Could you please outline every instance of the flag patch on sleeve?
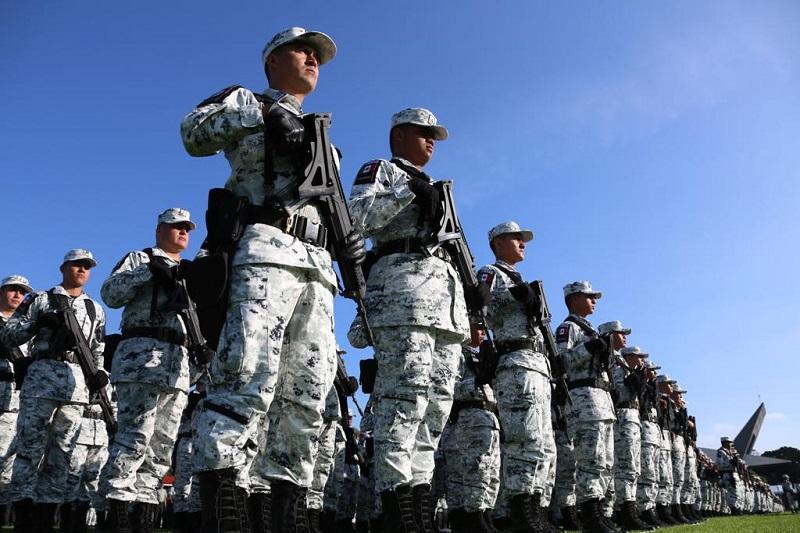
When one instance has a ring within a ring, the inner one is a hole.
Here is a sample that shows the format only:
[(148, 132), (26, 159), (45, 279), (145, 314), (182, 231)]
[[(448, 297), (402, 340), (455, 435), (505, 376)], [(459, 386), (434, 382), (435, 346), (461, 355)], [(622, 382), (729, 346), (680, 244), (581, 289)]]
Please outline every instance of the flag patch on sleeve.
[(378, 169), (380, 166), (380, 160), (374, 160), (364, 164), (359, 171), (356, 176), (354, 184), (358, 185), (363, 184), (372, 183), (375, 179)]
[(569, 326), (565, 325), (557, 327), (556, 334), (556, 342), (566, 342), (569, 338)]

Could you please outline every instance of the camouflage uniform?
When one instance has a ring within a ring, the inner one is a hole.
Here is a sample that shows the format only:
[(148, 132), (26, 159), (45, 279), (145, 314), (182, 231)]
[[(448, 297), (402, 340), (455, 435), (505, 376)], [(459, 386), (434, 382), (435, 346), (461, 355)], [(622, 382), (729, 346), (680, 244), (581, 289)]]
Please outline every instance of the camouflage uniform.
[[(227, 315), (216, 356), (211, 365), (208, 395), (201, 406), (195, 429), (195, 471), (231, 469), (244, 470), (249, 462), (248, 451), (257, 447), (262, 418), (269, 412), (268, 446), (258, 451), (265, 456), (252, 465), (259, 476), (271, 480), (282, 480), (307, 488), (311, 483), (324, 403), (335, 373), (335, 343), (333, 333), (333, 298), (337, 285), (330, 254), (325, 248), (304, 241), (264, 222), (247, 225), (233, 259)], [(184, 118), (181, 128), (184, 145), (192, 156), (208, 156), (223, 151), (233, 170), (225, 187), (257, 206), (266, 205), (266, 200), (279, 200), (293, 221), (305, 217), (309, 229), (322, 227), (321, 213), (314, 203), (296, 197), (296, 186), (300, 177), (291, 157), (272, 152), (274, 178), (267, 188), (265, 181), (265, 154), (262, 100), (299, 117), (301, 111), (298, 99), (269, 88), (259, 97), (245, 88), (231, 88), (207, 100)]]
[[(29, 498), (39, 503), (61, 503), (64, 499), (70, 460), (81, 424), (83, 411), (89, 400), (89, 392), (79, 365), (68, 361), (75, 357), (71, 350), (55, 354), (50, 351), (47, 343), (49, 328), (38, 329), (37, 321), (43, 314), (59, 309), (55, 299), (61, 298), (71, 307), (95, 357), (96, 366), (102, 369), (105, 331), (105, 314), (102, 306), (83, 293), (73, 298), (59, 285), (47, 292), (37, 294), (27, 309), (12, 316), (0, 332), (0, 342), (10, 346), (19, 346), (35, 336), (31, 353), (36, 360), (29, 367), (21, 393), (17, 432), (17, 454), (12, 473), (10, 500), (17, 501)], [(95, 315), (93, 321), (90, 312)]]
[(671, 431), (672, 449), (671, 453), (673, 473), (672, 480), (672, 504), (681, 504), (681, 493), (683, 489), (685, 481), (686, 453), (686, 447), (683, 435), (676, 431)]
[[(367, 284), (366, 309), (369, 322), (373, 329), (378, 367), (375, 388), (377, 400), (375, 412), (375, 461), (376, 491), (383, 492), (404, 484), (413, 486), (431, 483), (434, 466), (434, 454), (451, 407), (461, 345), (468, 335), (468, 321), (461, 280), (444, 252), (440, 250), (430, 256), (414, 251), (383, 254), (372, 267)], [(358, 173), (351, 194), (349, 205), (355, 226), (372, 239), (374, 249), (402, 239), (427, 239), (432, 232), (431, 221), (425, 220), (419, 228), (421, 211), (408, 184), (412, 177), (407, 171), (411, 164), (403, 160), (376, 160), (365, 164)]]
[(323, 493), (334, 466), (334, 459), (336, 448), (336, 435), (341, 419), (341, 414), (339, 398), (334, 386), (327, 395), (325, 409), (323, 415), (323, 425), (321, 429), (317, 454), (315, 459), (313, 480), (307, 496), (308, 508), (312, 509), (321, 510), (323, 506)]
[(175, 478), (173, 486), (173, 508), (175, 513), (190, 513), (199, 512), (201, 508), (197, 476), (193, 475), (193, 444), (192, 425), (197, 412), (194, 408), (191, 413), (183, 413), (176, 440), (174, 472)]
[[(17, 422), (19, 407), (19, 398), (20, 392), (17, 388), (15, 380), (15, 370), (14, 365), (10, 360), (0, 357), (0, 505), (9, 504), (9, 488), (16, 451)], [(30, 346), (26, 343), (19, 347), (23, 355), (28, 356)], [(9, 317), (0, 315), (0, 330), (4, 326)]]
[(105, 500), (98, 492), (100, 473), (108, 458), (108, 446), (109, 442), (106, 424), (102, 416), (102, 411), (99, 405), (92, 404), (84, 408), (83, 416), (74, 451), (71, 457), (69, 475), (67, 483), (70, 490), (65, 499), (67, 501), (78, 501), (88, 503), (96, 510), (101, 511), (105, 509)]
[[(716, 464), (722, 476), (722, 485), (726, 492), (725, 496), (726, 500), (727, 506), (732, 509), (736, 508), (741, 509), (739, 506), (741, 498), (738, 494), (741, 490), (742, 481), (734, 465), (739, 455), (733, 447), (729, 450), (722, 446), (717, 451)], [(725, 442), (725, 437), (722, 441)]]
[[(661, 439), (658, 470), (659, 472), (659, 490), (656, 504), (670, 506), (672, 502), (673, 485), (672, 444), (672, 434), (667, 424), (661, 427)], [(671, 399), (669, 399), (667, 409), (671, 409)]]
[[(576, 461), (576, 495), (578, 504), (594, 499), (603, 500), (611, 484), (614, 461), (614, 406), (609, 392), (610, 382), (607, 371), (600, 367), (595, 358), (589, 351), (585, 341), (562, 353), (567, 369), (567, 378), (573, 403), (567, 415), (568, 430), (575, 446), (574, 450)], [(559, 328), (556, 335), (560, 342), (565, 342), (564, 332)]]
[(476, 385), (475, 378), (473, 355), (469, 349), (465, 347), (462, 362), (462, 379), (456, 384), (454, 396), (454, 422), (451, 426), (451, 432), (444, 449), (446, 469), (446, 497), (448, 508), (458, 508), (468, 512), (481, 511), (493, 508), (497, 499), (500, 483), (500, 447), (499, 422), (493, 411), (496, 406), (494, 393), (489, 385)]
[(498, 260), (495, 264), (484, 266), (478, 273), (479, 280), (491, 288), (491, 299), (487, 311), (487, 321), (501, 352), (504, 344), (524, 342), (529, 345), (500, 355), (494, 383), (500, 420), (505, 440), (501, 443), (502, 463), (501, 483), (506, 497), (511, 500), (518, 495), (540, 495), (540, 506), (547, 507), (550, 498), (548, 476), (556, 455), (551, 416), (551, 400), (550, 369), (541, 332), (531, 327), (525, 305), (513, 297), (509, 288), (522, 282), (521, 274), (515, 281), (506, 271), (516, 272), (513, 266)]
[[(148, 265), (150, 258), (144, 250), (127, 253), (103, 284), (101, 292), (104, 302), (112, 308), (124, 307), (121, 323), (123, 339), (119, 344), (112, 362), (111, 380), (115, 387), (118, 405), (118, 429), (111, 447), (109, 459), (102, 472), (100, 488), (105, 497), (119, 501), (158, 504), (158, 493), (163, 477), (170, 468), (172, 454), (190, 383), (188, 352), (174, 337), (171, 342), (144, 335), (156, 335), (155, 331), (185, 337), (186, 328), (175, 312), (162, 309), (171, 296), (156, 284)], [(159, 248), (151, 248), (152, 255), (172, 266), (179, 264)], [(156, 293), (155, 306), (153, 298), (154, 289)]]
[(621, 359), (618, 364), (612, 366), (612, 377), (616, 394), (616, 412), (617, 420), (614, 430), (614, 473), (615, 493), (618, 503), (632, 501), (636, 501), (637, 489), (637, 483), (641, 470), (641, 423), (639, 413), (639, 405), (638, 390), (633, 389), (626, 379), (630, 373), (636, 371), (629, 368)]
[(681, 496), (681, 503), (693, 506), (699, 491), (699, 481), (697, 473), (697, 463), (696, 450), (693, 442), (689, 442), (686, 447), (685, 481)]
[(638, 482), (637, 500), (641, 510), (646, 511), (654, 508), (658, 493), (659, 467), (661, 432), (658, 423), (657, 411), (654, 404), (649, 403), (644, 406), (641, 423), (641, 445), (640, 450), (641, 470)]

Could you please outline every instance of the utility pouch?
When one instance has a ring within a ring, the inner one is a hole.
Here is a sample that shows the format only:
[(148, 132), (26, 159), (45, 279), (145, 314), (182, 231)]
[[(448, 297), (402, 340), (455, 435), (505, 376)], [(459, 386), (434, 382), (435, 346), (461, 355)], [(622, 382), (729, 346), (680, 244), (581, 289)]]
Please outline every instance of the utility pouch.
[(361, 360), (359, 364), (360, 368), (360, 379), (361, 389), (364, 393), (369, 394), (373, 392), (375, 383), (378, 366), (377, 365), (377, 361), (373, 358)]
[(209, 191), (208, 206), (206, 213), (207, 239), (206, 244), (211, 252), (224, 248), (230, 247), (239, 241), (244, 231), (247, 221), (249, 202), (247, 198), (239, 196), (227, 189), (221, 188), (214, 188)]

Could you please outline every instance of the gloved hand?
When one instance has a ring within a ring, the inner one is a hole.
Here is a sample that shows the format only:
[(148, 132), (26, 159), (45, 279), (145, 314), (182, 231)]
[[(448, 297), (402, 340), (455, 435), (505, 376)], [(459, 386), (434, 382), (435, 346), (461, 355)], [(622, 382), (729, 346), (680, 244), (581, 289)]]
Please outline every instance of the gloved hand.
[(624, 382), (628, 387), (634, 391), (640, 391), (642, 387), (643, 383), (640, 372), (631, 372), (624, 380)]
[(271, 107), (264, 117), (265, 125), (265, 139), (266, 143), (278, 152), (282, 154), (289, 154), (294, 152), (302, 147), (305, 139), (305, 132), (303, 124), (298, 117), (280, 105), (275, 104)]
[(62, 316), (60, 313), (50, 311), (39, 316), (36, 323), (37, 329), (46, 328), (53, 330), (59, 329), (64, 323)]
[(469, 310), (480, 310), (488, 305), (490, 298), (490, 287), (483, 283), (477, 284), (479, 285), (466, 287), (464, 293), (466, 305)]
[(341, 252), (343, 256), (342, 259), (353, 262), (357, 265), (362, 263), (366, 257), (366, 244), (363, 237), (360, 232), (353, 230), (344, 240), (344, 246)]
[(108, 373), (103, 369), (98, 369), (94, 375), (89, 377), (86, 384), (90, 391), (94, 392), (99, 390), (106, 386), (109, 382)]
[(415, 195), (414, 203), (420, 206), (423, 211), (429, 214), (430, 218), (435, 220), (438, 219), (441, 200), (438, 189), (424, 179), (410, 176), (408, 183), (409, 188)]
[(610, 345), (608, 339), (604, 337), (597, 337), (590, 340), (585, 343), (585, 347), (592, 355), (596, 356), (600, 356), (608, 353)]
[(529, 284), (523, 282), (509, 287), (509, 291), (514, 298), (527, 306), (533, 306), (535, 303), (535, 293)]
[(173, 288), (178, 277), (178, 270), (177, 266), (170, 266), (164, 258), (154, 256), (148, 264), (148, 267), (152, 274), (157, 284), (168, 289)]

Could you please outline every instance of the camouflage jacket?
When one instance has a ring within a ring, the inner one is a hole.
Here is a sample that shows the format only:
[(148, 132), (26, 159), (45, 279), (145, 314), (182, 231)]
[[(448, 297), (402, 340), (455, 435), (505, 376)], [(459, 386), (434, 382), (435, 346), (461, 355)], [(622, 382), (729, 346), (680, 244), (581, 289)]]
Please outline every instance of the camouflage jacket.
[[(41, 398), (70, 403), (88, 404), (88, 391), (83, 374), (78, 364), (48, 358), (48, 340), (53, 332), (46, 328), (39, 329), (37, 321), (44, 314), (58, 309), (55, 302), (51, 302), (48, 292), (37, 293), (32, 302), (24, 311), (15, 313), (0, 332), (0, 341), (7, 345), (18, 346), (33, 339), (31, 354), (36, 360), (29, 367), (21, 394), (34, 398)], [(96, 366), (102, 370), (105, 332), (105, 313), (101, 305), (82, 292), (78, 297), (70, 297), (61, 285), (52, 288), (53, 293), (66, 296), (94, 356)], [(94, 309), (94, 321), (89, 315), (87, 300)]]
[[(490, 288), (490, 300), (487, 306), (487, 322), (495, 337), (495, 341), (499, 342), (523, 339), (530, 339), (539, 349), (528, 348), (515, 351), (502, 356), (499, 361), (498, 368), (519, 367), (534, 371), (549, 377), (550, 373), (549, 361), (543, 351), (544, 341), (541, 333), (538, 328), (531, 327), (525, 305), (514, 298), (508, 289), (516, 284), (509, 275), (494, 264), (481, 267), (478, 273), (478, 280)], [(503, 267), (509, 270), (515, 270), (513, 266), (501, 262)]]
[[(437, 256), (430, 257), (419, 254), (395, 253), (381, 257), (371, 269), (367, 283), (366, 310), (371, 327), (380, 327), (409, 325), (430, 327), (463, 335), (464, 341), (469, 335), (469, 325), (461, 280), (450, 262)], [(377, 160), (366, 163), (359, 172), (350, 195), (349, 208), (355, 226), (376, 245), (403, 238), (426, 238), (433, 232), (427, 223), (419, 227), (420, 212), (418, 206), (412, 203), (415, 196), (408, 187), (409, 175), (393, 163), (385, 160)]]
[[(170, 296), (163, 288), (157, 288), (152, 274), (148, 267), (150, 260), (145, 251), (135, 251), (127, 254), (117, 265), (102, 285), (101, 294), (104, 302), (111, 308), (125, 307), (121, 322), (121, 330), (137, 327), (158, 327), (170, 329), (185, 334), (186, 330), (181, 318), (173, 311), (167, 311), (163, 309)], [(146, 337), (136, 337), (121, 341), (116, 350), (112, 363), (111, 379), (113, 383), (136, 382), (187, 390), (190, 383), (188, 353), (185, 347)], [(153, 256), (165, 259), (168, 265), (173, 266), (179, 264), (158, 248), (152, 248)], [(154, 309), (152, 305), (153, 289), (157, 291)]]
[[(17, 390), (15, 380), (10, 378), (9, 379), (0, 381), (0, 412), (16, 412), (19, 408), (19, 390)], [(11, 376), (16, 374), (16, 370), (13, 363), (7, 359), (0, 357), (0, 373), (6, 376)], [(30, 347), (30, 343), (25, 343), (18, 347), (24, 356), (29, 356)], [(0, 315), (0, 330), (8, 320), (7, 317)]]
[[(223, 151), (232, 171), (224, 187), (245, 198), (255, 205), (264, 205), (267, 188), (264, 180), (265, 158), (265, 127), (262, 114), (262, 105), (278, 105), (299, 117), (302, 112), (297, 98), (268, 88), (263, 94), (258, 96), (248, 89), (233, 86), (207, 99), (185, 117), (181, 125), (182, 140), (188, 153), (194, 156), (208, 156)], [(235, 266), (246, 264), (274, 264), (314, 270), (334, 289), (337, 283), (330, 255), (325, 249), (303, 242), (279, 229), (265, 224), (251, 224), (244, 232), (233, 260)], [(322, 223), (322, 218), (318, 207), (307, 199), (299, 199), (296, 189), (301, 174), (294, 159), (272, 152), (274, 175), (273, 196), (277, 198), (291, 215), (303, 216), (313, 223)], [(334, 157), (338, 166), (338, 153), (334, 150)]]

